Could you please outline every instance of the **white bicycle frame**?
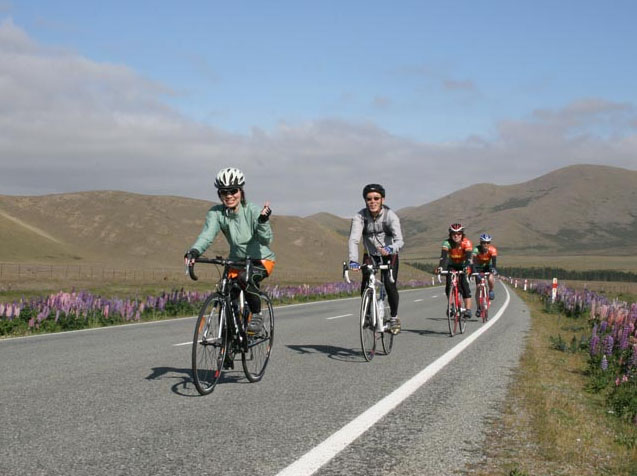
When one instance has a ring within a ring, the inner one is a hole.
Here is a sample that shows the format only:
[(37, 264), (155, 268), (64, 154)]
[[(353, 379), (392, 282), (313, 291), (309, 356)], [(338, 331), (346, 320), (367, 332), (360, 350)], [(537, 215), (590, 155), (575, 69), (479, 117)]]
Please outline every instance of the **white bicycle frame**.
[[(369, 273), (369, 278), (366, 287), (372, 289), (373, 308), (372, 315), (372, 325), (376, 332), (382, 333), (387, 329), (387, 325), (384, 321), (384, 314), (385, 312), (384, 301), (379, 301), (377, 288), (380, 282), (377, 280), (375, 270), (389, 270), (389, 276), (390, 282), (394, 282), (391, 266), (387, 264), (383, 264), (375, 266), (372, 264), (365, 264), (360, 267), (361, 271), (366, 268)], [(348, 284), (352, 282), (349, 277), (349, 269), (344, 262), (343, 277)]]

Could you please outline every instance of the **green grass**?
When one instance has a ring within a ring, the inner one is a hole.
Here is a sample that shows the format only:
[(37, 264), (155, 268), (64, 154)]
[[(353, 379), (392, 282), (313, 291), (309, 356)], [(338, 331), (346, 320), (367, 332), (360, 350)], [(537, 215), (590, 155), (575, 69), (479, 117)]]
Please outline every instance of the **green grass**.
[(590, 392), (589, 385), (587, 354), (572, 347), (572, 342), (578, 343), (589, 330), (585, 318), (573, 319), (563, 315), (547, 313), (539, 298), (517, 290), (531, 311), (532, 327), (522, 358), (500, 418), (494, 421), (488, 432), (485, 445), (485, 460), (472, 468), (471, 474), (486, 475), (500, 474), (505, 475), (637, 475), (637, 426), (617, 418), (610, 412), (605, 394)]

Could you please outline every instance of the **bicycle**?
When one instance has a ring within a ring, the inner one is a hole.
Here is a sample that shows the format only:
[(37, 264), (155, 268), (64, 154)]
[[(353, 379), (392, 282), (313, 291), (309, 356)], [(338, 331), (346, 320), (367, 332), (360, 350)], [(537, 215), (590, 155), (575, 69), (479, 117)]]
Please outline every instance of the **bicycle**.
[(450, 337), (453, 337), (458, 330), (461, 335), (464, 331), (466, 326), (466, 318), (464, 312), (465, 310), (462, 306), (462, 301), (460, 297), (460, 293), (458, 287), (459, 276), (464, 274), (464, 271), (448, 270), (441, 270), (440, 274), (444, 275), (451, 274), (451, 285), (449, 291), (447, 311), (447, 315)]
[[(253, 285), (251, 290), (252, 264), (249, 258), (245, 260), (231, 260), (218, 257), (213, 259), (200, 257), (195, 259), (195, 263), (208, 263), (223, 266), (223, 272), (214, 292), (206, 299), (199, 313), (194, 332), (192, 351), (192, 370), (195, 387), (201, 395), (207, 395), (213, 391), (224, 369), (234, 369), (234, 355), (241, 353), (241, 361), (245, 375), (250, 382), (257, 382), (262, 379), (271, 353), (274, 334), (274, 313), (270, 298)], [(250, 315), (244, 292), (248, 292), (258, 295), (262, 302), (263, 330), (257, 335), (248, 335), (246, 331)], [(245, 269), (247, 286), (242, 286), (239, 280), (240, 269)], [(193, 280), (197, 280), (193, 264), (188, 266), (188, 273)]]
[(471, 274), (471, 277), (477, 278), (476, 287), (476, 292), (477, 310), (480, 314), (483, 323), (487, 322), (488, 318), (488, 311), (490, 306), (490, 302), (486, 283), (487, 277), (492, 273), (488, 272), (476, 272)]
[[(390, 332), (389, 321), (385, 319), (386, 293), (384, 286), (384, 279), (382, 273), (380, 280), (376, 280), (376, 272), (389, 269), (389, 280), (394, 283), (391, 266), (387, 264), (361, 264), (361, 271), (369, 273), (369, 278), (361, 298), (360, 323), (360, 336), (363, 355), (366, 361), (371, 361), (376, 351), (376, 341), (380, 338), (385, 355), (389, 355), (392, 351), (394, 340), (394, 334)], [(346, 282), (350, 283), (348, 264), (343, 262), (343, 277)]]

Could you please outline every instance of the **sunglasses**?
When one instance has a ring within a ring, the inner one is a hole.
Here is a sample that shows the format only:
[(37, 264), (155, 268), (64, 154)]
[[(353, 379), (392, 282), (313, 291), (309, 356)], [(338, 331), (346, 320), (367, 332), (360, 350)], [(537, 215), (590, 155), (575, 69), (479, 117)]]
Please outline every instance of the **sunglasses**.
[(370, 196), (365, 198), (365, 200), (369, 202), (374, 201), (379, 201), (383, 198), (380, 196)]
[(224, 196), (233, 195), (237, 194), (240, 190), (239, 188), (232, 188), (230, 189), (220, 189), (219, 191), (219, 195)]

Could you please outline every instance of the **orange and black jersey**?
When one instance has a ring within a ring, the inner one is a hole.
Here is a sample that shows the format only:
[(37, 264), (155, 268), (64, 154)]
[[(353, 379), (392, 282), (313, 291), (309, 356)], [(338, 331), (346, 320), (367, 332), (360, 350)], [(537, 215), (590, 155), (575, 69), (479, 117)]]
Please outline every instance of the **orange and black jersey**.
[(497, 257), (497, 249), (493, 245), (489, 245), (485, 247), (477, 246), (473, 249), (473, 263), (477, 266), (487, 266), (492, 263), (493, 258)]
[(470, 260), (473, 249), (473, 243), (466, 237), (463, 238), (460, 244), (455, 247), (450, 240), (445, 240), (442, 245), (442, 250), (440, 262), (440, 266), (445, 268), (449, 265), (459, 269), (469, 262)]

